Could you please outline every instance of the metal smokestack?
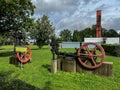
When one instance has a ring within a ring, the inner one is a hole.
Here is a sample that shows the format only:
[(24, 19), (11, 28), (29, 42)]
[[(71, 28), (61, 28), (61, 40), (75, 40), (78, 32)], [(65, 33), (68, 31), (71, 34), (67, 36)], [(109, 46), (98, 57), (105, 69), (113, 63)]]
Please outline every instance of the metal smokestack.
[(101, 10), (97, 10), (96, 13), (96, 19), (97, 17), (96, 22), (96, 37), (99, 38), (101, 37)]

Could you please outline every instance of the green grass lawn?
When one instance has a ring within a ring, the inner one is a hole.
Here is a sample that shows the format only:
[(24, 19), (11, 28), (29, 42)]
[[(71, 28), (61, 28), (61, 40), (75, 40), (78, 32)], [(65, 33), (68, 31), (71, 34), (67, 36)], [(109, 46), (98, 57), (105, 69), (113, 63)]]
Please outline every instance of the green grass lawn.
[[(32, 57), (32, 61), (31, 63), (27, 63), (23, 65), (23, 69), (20, 69), (20, 67), (10, 64), (9, 63), (9, 58), (12, 54), (13, 48), (13, 46), (4, 46), (0, 47), (0, 90), (120, 90), (120, 57), (106, 56), (105, 59), (108, 62), (113, 62), (113, 72), (114, 76), (112, 77), (106, 77), (95, 75), (86, 74), (82, 73), (72, 73), (59, 71), (55, 74), (52, 74), (50, 71), (51, 59), (52, 57), (50, 49), (49, 49), (46, 47), (39, 49), (35, 46), (31, 46), (33, 54)], [(70, 49), (71, 52), (74, 49)], [(67, 51), (69, 51), (68, 49)]]

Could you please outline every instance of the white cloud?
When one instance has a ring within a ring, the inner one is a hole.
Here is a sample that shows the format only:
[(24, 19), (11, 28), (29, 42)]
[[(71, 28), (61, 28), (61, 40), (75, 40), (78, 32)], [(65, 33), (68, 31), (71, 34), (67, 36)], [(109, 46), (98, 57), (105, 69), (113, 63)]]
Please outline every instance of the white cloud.
[(66, 29), (66, 28), (71, 30), (76, 29), (80, 30), (84, 28), (89, 27), (96, 23), (96, 10), (100, 9), (101, 11), (102, 9), (102, 23), (103, 27), (107, 28), (108, 29), (112, 28), (118, 30), (116, 29), (120, 29), (120, 8), (119, 10), (120, 1), (118, 0), (32, 0), (32, 2), (36, 5), (35, 14), (33, 17), (38, 18), (42, 16), (44, 14), (48, 15), (50, 20), (52, 21), (58, 31), (55, 32), (59, 32), (59, 30), (61, 30)]
[(57, 12), (62, 13), (66, 12), (70, 13), (74, 11), (76, 7), (77, 3), (75, 2), (78, 0), (74, 0), (74, 3), (73, 0), (34, 0), (33, 2), (36, 6), (36, 11), (35, 9), (36, 13), (44, 13), (49, 14), (53, 12), (56, 13), (56, 12), (59, 13)]

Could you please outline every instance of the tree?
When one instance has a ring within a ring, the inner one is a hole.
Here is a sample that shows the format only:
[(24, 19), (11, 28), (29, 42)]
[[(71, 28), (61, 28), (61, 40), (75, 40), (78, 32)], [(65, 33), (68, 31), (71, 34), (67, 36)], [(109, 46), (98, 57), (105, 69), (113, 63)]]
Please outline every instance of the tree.
[(103, 28), (102, 29), (102, 37), (107, 37), (108, 31), (107, 29)]
[(92, 31), (92, 29), (90, 28), (86, 28), (84, 29), (80, 31), (79, 30), (80, 41), (83, 42), (85, 37), (92, 37), (93, 36)]
[(35, 6), (32, 4), (31, 0), (0, 0), (0, 8), (1, 6), (0, 13), (0, 30), (1, 34), (8, 32), (11, 30), (17, 30), (15, 31), (20, 30), (23, 28), (27, 29), (25, 27), (30, 25), (31, 21), (31, 20), (30, 16), (33, 15)]
[(48, 43), (50, 38), (52, 37), (50, 36), (54, 36), (54, 31), (55, 29), (50, 21), (48, 16), (44, 15), (43, 16), (43, 17), (38, 19), (36, 22), (36, 30), (37, 36), (36, 34), (37, 44), (40, 49), (44, 44)]
[[(81, 39), (80, 41), (83, 41), (85, 37), (96, 37), (96, 25), (92, 25), (92, 28), (86, 28), (80, 31), (79, 30), (79, 35)], [(118, 37), (119, 36), (117, 32), (113, 29), (108, 30), (104, 28), (102, 28), (102, 37)], [(74, 37), (74, 32), (73, 35)]]
[(120, 39), (120, 31), (118, 34), (118, 35)]
[(96, 25), (92, 25), (91, 31), (91, 35), (92, 37), (96, 37)]
[(64, 30), (60, 32), (60, 37), (61, 37), (63, 41), (70, 41), (72, 37), (72, 35), (70, 34), (72, 34), (70, 30), (66, 29), (64, 29)]
[(74, 30), (73, 35), (73, 41), (81, 41), (80, 37), (79, 32), (78, 30)]
[(107, 35), (107, 37), (118, 37), (119, 36), (117, 32), (113, 29), (109, 29), (111, 30), (108, 30)]

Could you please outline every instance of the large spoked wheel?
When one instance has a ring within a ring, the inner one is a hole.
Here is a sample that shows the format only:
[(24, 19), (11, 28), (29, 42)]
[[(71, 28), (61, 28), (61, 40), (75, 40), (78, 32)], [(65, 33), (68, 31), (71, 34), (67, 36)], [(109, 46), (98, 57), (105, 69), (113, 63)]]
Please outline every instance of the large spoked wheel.
[(84, 66), (86, 68), (90, 69), (94, 69), (99, 67), (103, 64), (105, 56), (105, 54), (104, 50), (99, 44), (90, 42), (88, 43), (86, 43), (81, 46), (78, 50), (77, 55), (78, 55), (78, 59), (82, 66)]
[(22, 63), (28, 63), (26, 62), (30, 61), (32, 55), (32, 51), (28, 46), (24, 46), (28, 49), (27, 50), (26, 52), (18, 52), (16, 53), (18, 60)]

